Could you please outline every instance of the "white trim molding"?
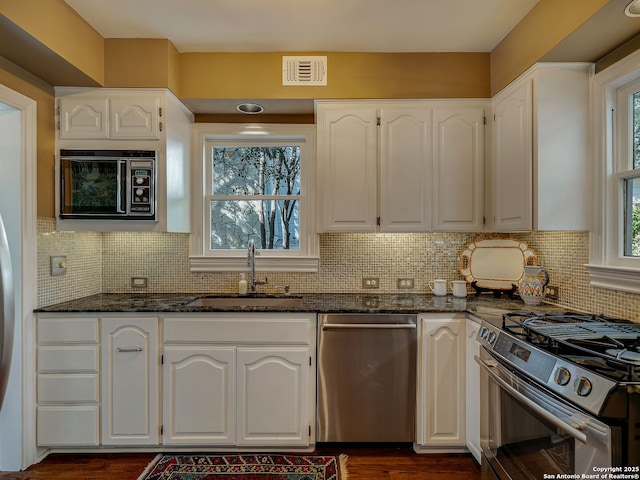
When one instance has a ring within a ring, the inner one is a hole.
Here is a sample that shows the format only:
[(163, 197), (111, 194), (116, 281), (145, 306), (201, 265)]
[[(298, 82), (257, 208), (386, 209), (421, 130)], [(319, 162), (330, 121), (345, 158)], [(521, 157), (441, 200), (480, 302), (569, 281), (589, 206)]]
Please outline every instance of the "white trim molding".
[[(12, 414), (19, 417), (17, 421), (21, 427), (21, 436), (13, 436), (11, 440), (21, 444), (21, 458), (11, 459), (11, 465), (0, 466), (0, 470), (5, 469), (15, 470), (24, 469), (38, 461), (39, 451), (36, 445), (36, 336), (34, 311), (37, 305), (37, 185), (37, 101), (0, 84), (0, 101), (20, 111), (20, 179), (21, 240), (20, 259), (20, 294), (17, 299), (16, 312), (16, 321), (21, 323), (16, 325), (14, 345), (19, 345), (20, 362), (15, 362), (11, 367), (18, 370), (22, 388), (21, 411), (13, 411)], [(14, 362), (18, 358), (14, 351)]]
[(319, 239), (316, 231), (315, 184), (316, 145), (314, 125), (253, 124), (194, 124), (193, 132), (191, 199), (192, 229), (190, 237), (190, 272), (245, 272), (247, 268), (247, 251), (242, 249), (213, 251), (208, 247), (209, 237), (205, 208), (203, 204), (206, 188), (206, 176), (204, 160), (207, 154), (207, 142), (213, 140), (225, 140), (246, 141), (252, 138), (278, 141), (295, 139), (304, 143), (305, 159), (303, 166), (303, 186), (305, 210), (300, 226), (301, 248), (298, 252), (263, 250), (256, 250), (255, 266), (257, 271), (268, 272), (292, 272), (317, 273), (319, 266)]
[(640, 294), (640, 270), (635, 268), (587, 264), (585, 266), (589, 274), (591, 286), (595, 287)]
[(621, 227), (619, 218), (622, 205), (619, 172), (621, 167), (617, 163), (617, 154), (619, 138), (614, 128), (616, 124), (617, 95), (618, 89), (640, 79), (640, 51), (636, 51), (610, 67), (592, 77), (591, 90), (592, 170), (592, 229), (590, 233), (589, 264), (585, 265), (589, 274), (590, 286), (634, 293), (640, 293), (640, 259), (622, 256), (622, 248)]
[[(320, 260), (316, 257), (279, 257), (259, 258), (255, 258), (256, 266), (256, 271), (273, 272), (302, 273), (317, 273)], [(190, 263), (191, 272), (205, 273), (208, 272), (247, 272), (247, 259), (235, 257), (213, 257), (191, 256)]]

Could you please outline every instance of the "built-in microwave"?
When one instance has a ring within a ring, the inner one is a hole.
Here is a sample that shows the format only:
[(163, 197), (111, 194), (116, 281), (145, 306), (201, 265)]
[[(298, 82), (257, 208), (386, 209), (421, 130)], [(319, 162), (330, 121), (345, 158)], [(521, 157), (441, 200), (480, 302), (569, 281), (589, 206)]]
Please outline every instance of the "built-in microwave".
[(59, 217), (63, 219), (112, 219), (155, 220), (156, 210), (156, 165), (157, 155), (155, 151), (143, 150), (77, 150), (61, 149), (60, 154), (60, 208)]

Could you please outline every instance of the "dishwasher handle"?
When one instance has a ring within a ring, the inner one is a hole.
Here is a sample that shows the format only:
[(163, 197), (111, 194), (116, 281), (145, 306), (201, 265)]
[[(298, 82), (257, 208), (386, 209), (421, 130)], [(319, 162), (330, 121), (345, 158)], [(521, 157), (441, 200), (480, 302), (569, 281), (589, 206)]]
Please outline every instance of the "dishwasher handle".
[(322, 325), (321, 330), (334, 330), (345, 329), (411, 329), (416, 330), (416, 324), (392, 324), (358, 323), (337, 323), (335, 324), (326, 324)]

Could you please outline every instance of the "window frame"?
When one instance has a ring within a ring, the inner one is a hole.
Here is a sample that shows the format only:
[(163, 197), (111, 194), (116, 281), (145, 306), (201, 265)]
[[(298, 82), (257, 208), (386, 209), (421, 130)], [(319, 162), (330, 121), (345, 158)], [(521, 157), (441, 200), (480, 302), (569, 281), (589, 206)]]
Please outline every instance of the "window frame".
[(593, 212), (590, 242), (589, 262), (586, 266), (589, 276), (591, 286), (640, 294), (640, 258), (624, 256), (625, 235), (623, 218), (625, 205), (624, 188), (624, 179), (640, 175), (640, 170), (635, 172), (630, 165), (629, 138), (631, 115), (627, 104), (623, 100), (633, 84), (640, 91), (640, 51), (638, 51), (592, 77), (592, 136), (593, 168), (592, 172), (593, 202)]
[(194, 125), (192, 160), (192, 191), (191, 196), (192, 218), (192, 228), (190, 238), (190, 268), (192, 272), (245, 272), (247, 268), (247, 252), (243, 249), (210, 249), (210, 207), (206, 204), (210, 199), (211, 175), (207, 176), (211, 171), (209, 164), (209, 151), (214, 142), (231, 142), (235, 144), (244, 143), (292, 142), (301, 146), (301, 190), (299, 207), (300, 225), (300, 248), (296, 250), (282, 250), (256, 249), (256, 271), (283, 272), (317, 272), (319, 261), (319, 243), (316, 229), (315, 202), (315, 175), (316, 153), (315, 127), (310, 125), (266, 124), (211, 124), (204, 123)]

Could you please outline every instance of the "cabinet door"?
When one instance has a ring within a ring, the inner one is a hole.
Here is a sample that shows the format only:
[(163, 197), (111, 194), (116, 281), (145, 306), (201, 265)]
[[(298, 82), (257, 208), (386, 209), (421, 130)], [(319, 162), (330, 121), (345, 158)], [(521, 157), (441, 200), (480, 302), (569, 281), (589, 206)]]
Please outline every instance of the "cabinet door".
[(453, 107), (449, 108), (435, 108), (434, 113), (434, 149), (433, 174), (433, 229), (437, 231), (481, 231), (483, 227), (484, 203), (484, 109), (480, 107)]
[(527, 80), (510, 88), (495, 98), (494, 105), (493, 151), (493, 185), (493, 231), (528, 230), (532, 229), (532, 175), (532, 89), (531, 80)]
[(168, 346), (164, 348), (163, 373), (163, 444), (202, 444), (231, 445), (235, 444), (236, 421), (235, 396), (235, 347), (176, 347)]
[(480, 324), (467, 318), (466, 323), (466, 367), (465, 384), (466, 392), (465, 396), (466, 400), (466, 408), (465, 406), (466, 418), (465, 424), (466, 432), (466, 446), (479, 464), (481, 460), (480, 431), (480, 368), (474, 358), (479, 355), (480, 344), (476, 339), (479, 330)]
[(110, 100), (110, 138), (115, 139), (150, 139), (154, 140), (160, 138), (160, 124), (159, 120), (160, 104), (160, 98), (115, 98)]
[(102, 440), (104, 445), (158, 445), (158, 322), (157, 318), (132, 319), (128, 318), (102, 318), (102, 335)]
[(432, 110), (425, 108), (386, 108), (381, 110), (380, 153), (380, 230), (384, 232), (419, 232), (430, 231), (431, 225), (432, 132)]
[(310, 444), (311, 420), (309, 416), (310, 388), (310, 354), (308, 348), (254, 348), (244, 347), (238, 349), (238, 370), (237, 374), (238, 404), (238, 445), (273, 446), (279, 445), (294, 446), (306, 446)]
[(63, 98), (58, 99), (59, 117), (59, 138), (64, 139), (108, 139), (108, 102), (106, 98)]
[(418, 444), (429, 446), (465, 446), (465, 382), (464, 378), (465, 366), (465, 317), (461, 315), (450, 318), (434, 317), (427, 316), (421, 319), (421, 373), (419, 393), (419, 416), (422, 424), (418, 426)]
[(322, 105), (318, 106), (318, 174), (320, 180), (318, 202), (320, 209), (321, 231), (375, 232), (377, 221), (377, 149), (376, 130), (377, 118), (376, 109), (371, 107), (356, 107), (340, 106), (338, 110), (333, 106)]

